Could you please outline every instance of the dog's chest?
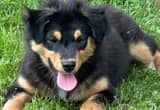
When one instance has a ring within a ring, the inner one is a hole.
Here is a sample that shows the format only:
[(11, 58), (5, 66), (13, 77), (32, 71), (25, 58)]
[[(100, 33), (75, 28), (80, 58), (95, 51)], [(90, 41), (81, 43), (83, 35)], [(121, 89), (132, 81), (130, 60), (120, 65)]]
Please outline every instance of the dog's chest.
[(67, 101), (68, 101), (68, 95), (69, 93), (63, 90), (59, 89), (58, 90), (58, 95), (62, 100)]
[(85, 84), (82, 84), (75, 89), (76, 90), (70, 91), (68, 92), (61, 89), (57, 89), (59, 90), (57, 92), (59, 93), (57, 93), (60, 98), (65, 101), (79, 101), (85, 99), (85, 91), (88, 87), (87, 88)]
[(80, 84), (72, 91), (70, 91), (68, 92), (61, 89), (58, 89), (57, 93), (59, 97), (65, 101), (80, 101), (85, 99), (89, 96), (88, 95), (89, 90), (87, 90), (93, 86), (91, 83), (92, 83), (91, 79), (89, 79)]
[(59, 89), (58, 92), (58, 96), (63, 100), (67, 102), (70, 101), (79, 101), (83, 99), (84, 97), (84, 93), (82, 91), (82, 89), (81, 91), (78, 87), (77, 89), (73, 90), (75, 91), (69, 92)]

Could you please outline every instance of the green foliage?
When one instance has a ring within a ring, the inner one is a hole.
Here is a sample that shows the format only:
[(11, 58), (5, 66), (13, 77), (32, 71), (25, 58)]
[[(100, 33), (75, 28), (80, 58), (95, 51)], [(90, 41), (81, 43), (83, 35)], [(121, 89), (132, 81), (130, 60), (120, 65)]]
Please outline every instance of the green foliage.
[[(24, 49), (23, 34), (23, 24), (21, 18), (21, 10), (23, 5), (27, 5), (28, 7), (35, 8), (38, 6), (37, 0), (1, 0), (0, 3), (0, 61), (0, 107), (2, 106), (2, 102), (5, 92), (6, 94), (6, 89), (17, 77), (24, 53)], [(110, 110), (160, 110), (160, 86), (159, 88), (160, 80), (160, 72), (156, 71), (148, 70), (138, 66), (133, 66), (128, 73), (129, 74), (126, 80), (123, 81), (121, 85), (117, 89), (118, 93), (117, 98), (112, 104), (107, 104), (106, 108)], [(111, 4), (120, 9), (124, 10), (128, 15), (132, 16), (134, 20), (136, 20), (142, 29), (151, 35), (155, 36), (156, 40), (160, 43), (160, 11), (154, 7), (154, 0), (89, 0), (91, 5), (102, 4), (107, 3)], [(33, 97), (32, 103), (28, 103), (24, 110), (68, 110), (67, 108), (73, 109), (78, 107), (71, 103), (69, 104), (62, 102), (57, 99), (53, 98), (53, 100), (49, 100), (39, 96)]]

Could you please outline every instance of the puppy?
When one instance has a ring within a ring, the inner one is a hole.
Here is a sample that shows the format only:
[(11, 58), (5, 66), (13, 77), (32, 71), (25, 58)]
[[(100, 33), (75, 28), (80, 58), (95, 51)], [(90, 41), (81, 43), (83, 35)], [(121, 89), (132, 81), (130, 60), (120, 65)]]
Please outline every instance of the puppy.
[(40, 9), (33, 9), (25, 8), (23, 12), (23, 20), (25, 27), (25, 31), (26, 51), (18, 79), (9, 89), (4, 101), (3, 110), (22, 110), (26, 102), (30, 100), (37, 91), (56, 95), (65, 101), (74, 101), (76, 102), (83, 101), (80, 110), (105, 110), (104, 104), (102, 99), (107, 99), (109, 103), (113, 101), (116, 94), (115, 89), (127, 71), (132, 60), (135, 60), (140, 62), (148, 68), (155, 69), (159, 69), (160, 65), (158, 47), (153, 38), (143, 32), (133, 20), (122, 12), (108, 5), (103, 6), (91, 7), (78, 0), (70, 0), (66, 2), (54, 0), (47, 0), (47, 2), (43, 2)]

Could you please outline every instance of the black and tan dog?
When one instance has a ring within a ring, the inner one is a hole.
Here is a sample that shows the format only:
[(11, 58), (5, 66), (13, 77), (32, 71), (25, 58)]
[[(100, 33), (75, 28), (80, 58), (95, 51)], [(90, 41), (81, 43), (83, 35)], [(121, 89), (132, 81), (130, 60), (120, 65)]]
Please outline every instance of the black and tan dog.
[(111, 103), (114, 99), (116, 86), (121, 80), (128, 69), (132, 59), (143, 63), (146, 67), (154, 69), (160, 69), (160, 56), (158, 51), (158, 47), (155, 42), (150, 36), (143, 32), (133, 20), (122, 12), (108, 5), (97, 7), (90, 7), (77, 0), (70, 0), (67, 2), (52, 0), (47, 0), (41, 7), (40, 9), (35, 10), (26, 8), (23, 13), (23, 19), (25, 26), (26, 54), (18, 79), (8, 90), (4, 103), (3, 110), (21, 110), (24, 106), (26, 102), (30, 100), (37, 91), (54, 94), (66, 101), (85, 101), (80, 108), (80, 110), (104, 110), (103, 100), (98, 100), (102, 103), (96, 101), (99, 99), (107, 99)]

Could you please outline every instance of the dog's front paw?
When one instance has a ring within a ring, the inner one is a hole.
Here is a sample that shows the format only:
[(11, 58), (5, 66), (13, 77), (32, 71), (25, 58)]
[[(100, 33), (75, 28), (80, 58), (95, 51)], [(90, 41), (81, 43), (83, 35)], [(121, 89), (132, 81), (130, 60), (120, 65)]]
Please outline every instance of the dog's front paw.
[(103, 103), (97, 101), (97, 95), (91, 97), (83, 103), (80, 109), (81, 110), (105, 110), (105, 107)]

